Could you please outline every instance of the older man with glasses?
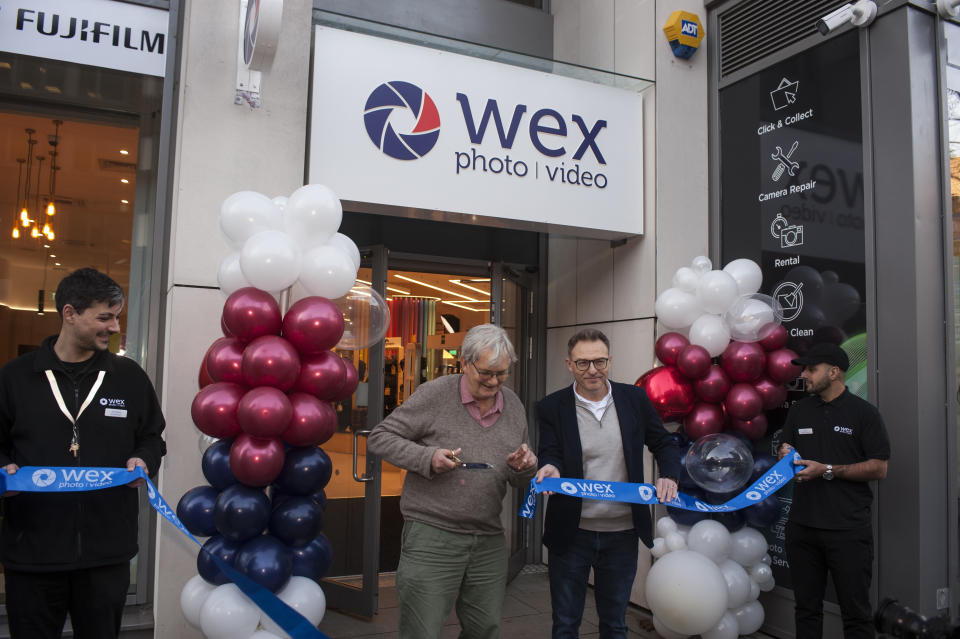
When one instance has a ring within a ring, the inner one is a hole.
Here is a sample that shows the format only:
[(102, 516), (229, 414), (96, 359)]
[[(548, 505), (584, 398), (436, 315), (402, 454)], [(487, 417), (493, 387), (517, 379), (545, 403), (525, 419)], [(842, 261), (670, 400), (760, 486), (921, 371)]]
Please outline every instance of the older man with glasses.
[[(659, 502), (669, 501), (676, 497), (681, 452), (678, 443), (665, 429), (644, 391), (636, 386), (608, 381), (611, 360), (608, 337), (596, 329), (584, 329), (569, 338), (567, 364), (575, 383), (544, 398), (538, 405), (541, 467), (536, 478), (553, 477), (644, 483), (643, 453), (645, 444), (655, 454), (661, 472), (655, 488)], [(549, 551), (549, 569), (554, 639), (577, 638), (583, 614), (589, 574), (594, 569), (596, 604), (600, 638), (626, 638), (625, 614), (636, 573), (639, 540), (652, 547), (650, 512), (646, 505), (584, 500), (556, 493), (548, 499), (543, 540)]]
[(495, 639), (498, 635), (507, 574), (508, 551), (500, 516), (508, 483), (521, 488), (534, 474), (538, 460), (528, 446), (528, 430), (525, 409), (514, 393), (503, 386), (517, 355), (504, 330), (487, 323), (470, 329), (464, 339), (459, 356), (463, 374), (445, 376), (423, 384), (371, 432), (367, 450), (407, 471), (400, 504), (404, 520), (400, 560), (397, 572), (400, 639), (430, 639), (439, 637), (454, 603), (464, 639)]

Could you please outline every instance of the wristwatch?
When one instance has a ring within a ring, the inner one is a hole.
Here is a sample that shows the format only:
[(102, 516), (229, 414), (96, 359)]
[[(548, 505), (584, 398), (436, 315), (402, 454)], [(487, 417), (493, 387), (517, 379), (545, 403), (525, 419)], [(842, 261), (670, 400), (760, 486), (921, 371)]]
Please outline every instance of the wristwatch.
[(822, 478), (829, 481), (834, 479), (834, 473), (832, 464), (827, 464), (824, 473), (822, 474)]

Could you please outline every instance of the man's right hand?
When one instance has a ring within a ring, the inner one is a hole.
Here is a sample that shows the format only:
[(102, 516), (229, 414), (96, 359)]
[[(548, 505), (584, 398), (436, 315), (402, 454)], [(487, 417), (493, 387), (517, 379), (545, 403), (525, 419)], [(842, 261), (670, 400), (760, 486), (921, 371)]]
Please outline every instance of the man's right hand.
[(793, 450), (791, 446), (783, 442), (778, 450), (778, 459), (782, 459)]
[[(15, 463), (11, 463), (3, 467), (7, 474), (14, 474), (19, 470), (19, 466)], [(7, 491), (2, 494), (0, 494), (0, 498), (10, 497), (19, 494), (20, 491)]]
[(434, 473), (438, 474), (452, 470), (457, 467), (457, 462), (453, 460), (459, 455), (462, 449), (459, 448), (454, 450), (437, 448), (434, 452), (431, 462), (431, 466)]
[[(543, 478), (558, 478), (561, 476), (558, 469), (553, 464), (546, 464), (538, 470), (535, 476), (536, 483), (540, 483)], [(554, 491), (544, 491), (544, 494), (548, 495), (552, 495)]]

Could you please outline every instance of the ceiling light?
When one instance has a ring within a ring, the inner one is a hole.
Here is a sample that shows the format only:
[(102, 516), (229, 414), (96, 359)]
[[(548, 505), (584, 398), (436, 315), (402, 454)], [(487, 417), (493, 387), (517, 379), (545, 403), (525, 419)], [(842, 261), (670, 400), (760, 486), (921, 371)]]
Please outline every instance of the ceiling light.
[(386, 290), (392, 291), (401, 295), (410, 295), (410, 291), (404, 291), (404, 290), (389, 286), (388, 287), (387, 285)]
[(129, 153), (129, 151), (125, 149), (122, 149), (119, 151), (121, 155), (128, 155)]
[(60, 88), (52, 85), (47, 85), (44, 87), (47, 92), (55, 94), (60, 94), (61, 92)]
[[(462, 279), (449, 279), (450, 282), (471, 290), (475, 291), (489, 297), (490, 293), (481, 289), (474, 287), (464, 283)], [(473, 279), (469, 281), (474, 281)]]
[(50, 245), (48, 244), (44, 244), (43, 247), (44, 248), (46, 249), (50, 248)]
[(22, 81), (21, 83), (20, 81), (20, 87), (26, 90), (30, 90), (34, 87), (30, 83), (26, 81)]
[(130, 181), (126, 178), (121, 178), (121, 183), (126, 184), (130, 183), (128, 182)]
[(432, 285), (400, 274), (395, 274), (396, 278), (411, 282), (425, 287), (430, 288), (456, 296), (463, 298), (468, 301), (475, 302), (480, 301), (453, 291)]
[(55, 262), (55, 266), (61, 266), (61, 263), (59, 262)]
[(121, 203), (124, 204), (129, 204), (129, 201), (126, 199), (121, 199)]
[(479, 308), (481, 309), (467, 307), (462, 305), (461, 303), (442, 300), (441, 303), (449, 305), (466, 310), (477, 312), (489, 312), (489, 309), (485, 308)]
[[(56, 255), (51, 253), (49, 256), (50, 258), (54, 258), (58, 257)], [(44, 245), (46, 249), (48, 246), (48, 245)]]

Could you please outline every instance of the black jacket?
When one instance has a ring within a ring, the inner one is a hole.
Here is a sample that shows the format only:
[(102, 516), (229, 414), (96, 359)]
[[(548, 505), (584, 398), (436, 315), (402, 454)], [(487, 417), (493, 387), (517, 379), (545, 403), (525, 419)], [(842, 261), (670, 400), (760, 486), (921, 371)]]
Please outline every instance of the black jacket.
[[(611, 382), (612, 392), (620, 427), (629, 482), (644, 483), (643, 450), (645, 444), (654, 454), (658, 463), (660, 476), (679, 478), (681, 449), (675, 439), (667, 432), (644, 390), (633, 385)], [(540, 438), (538, 456), (540, 465), (552, 464), (558, 469), (562, 477), (583, 479), (582, 449), (577, 419), (574, 394), (572, 385), (553, 393), (538, 403)], [(557, 493), (549, 498), (546, 514), (543, 542), (552, 553), (564, 554), (579, 526), (582, 500)], [(652, 547), (650, 507), (631, 503), (635, 533), (648, 547)]]
[[(165, 448), (161, 435), (165, 424), (155, 392), (147, 375), (134, 361), (105, 351), (96, 354), (74, 384), (53, 351), (56, 336), (46, 339), (39, 350), (19, 357), (0, 368), (0, 467), (12, 463), (22, 466), (67, 466), (124, 467), (129, 457), (143, 458), (151, 475), (156, 473)], [(85, 568), (128, 561), (137, 553), (138, 491), (125, 485), (96, 491), (67, 493), (23, 493), (2, 499), (3, 519), (0, 529), (0, 561), (9, 569), (40, 572)], [(76, 459), (69, 450), (74, 429), (69, 419), (60, 411), (44, 371), (52, 369), (67, 408), (75, 417), (102, 369), (106, 373), (96, 396), (77, 420), (79, 449)]]

